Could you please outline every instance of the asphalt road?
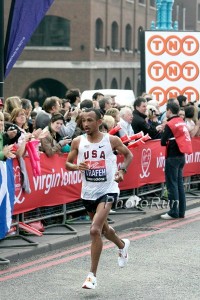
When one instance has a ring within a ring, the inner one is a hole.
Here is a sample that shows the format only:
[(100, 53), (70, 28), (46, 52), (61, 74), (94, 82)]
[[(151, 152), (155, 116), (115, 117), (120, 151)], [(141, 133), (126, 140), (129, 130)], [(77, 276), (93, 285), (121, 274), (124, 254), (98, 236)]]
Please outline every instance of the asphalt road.
[(90, 243), (80, 244), (72, 248), (64, 249), (41, 256), (35, 257), (29, 260), (10, 265), (9, 268), (0, 270), (0, 300), (36, 300), (61, 300), (68, 299), (72, 300), (85, 299), (102, 299), (129, 300), (133, 299), (162, 300), (176, 300), (180, 299), (187, 300), (200, 299), (200, 240), (199, 236), (200, 228), (200, 208), (196, 208), (188, 212), (188, 216), (184, 219), (168, 221), (158, 220), (145, 225), (145, 227), (133, 228), (119, 233), (121, 237), (126, 237), (131, 240), (131, 244), (129, 254), (129, 262), (126, 268), (119, 269), (117, 262), (117, 250), (115, 246), (109, 242), (105, 242), (97, 276), (98, 284), (95, 290), (83, 290), (81, 286), (89, 270), (90, 262)]

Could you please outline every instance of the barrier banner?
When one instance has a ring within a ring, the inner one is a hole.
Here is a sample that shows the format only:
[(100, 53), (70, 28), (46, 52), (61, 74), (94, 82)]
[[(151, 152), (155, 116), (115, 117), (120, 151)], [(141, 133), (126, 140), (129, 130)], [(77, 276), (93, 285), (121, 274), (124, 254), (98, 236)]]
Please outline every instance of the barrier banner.
[[(31, 192), (29, 195), (22, 190), (20, 168), (16, 159), (14, 159), (15, 194), (15, 199), (14, 214), (18, 214), (24, 212), (32, 210), (38, 207), (59, 205), (60, 204), (69, 203), (74, 201), (80, 199), (81, 187), (81, 171), (68, 171), (65, 169), (66, 153), (61, 156), (55, 155), (49, 158), (43, 153), (40, 154), (41, 166), (41, 175), (36, 177), (33, 176), (31, 165), (28, 157), (24, 158), (29, 176)], [(161, 183), (165, 181), (164, 173), (165, 159), (165, 147), (160, 146), (160, 140), (153, 140), (145, 143), (145, 145), (140, 146), (131, 150), (133, 154), (133, 159), (127, 173), (124, 177), (124, 181), (119, 184), (120, 190), (125, 190), (137, 188), (144, 185), (150, 184)], [(189, 155), (186, 155), (186, 164), (184, 170), (184, 176), (191, 176), (196, 174), (200, 174), (200, 138), (192, 138), (193, 149), (193, 153)], [(118, 154), (118, 166), (120, 167), (124, 157)]]
[(16, 159), (14, 159), (15, 188), (15, 201), (14, 214), (20, 213), (34, 209), (38, 207), (47, 206), (51, 206), (71, 202), (75, 200), (80, 199), (81, 183), (81, 171), (68, 171), (65, 169), (65, 165), (67, 154), (60, 156), (56, 154), (49, 158), (43, 153), (40, 154), (41, 171), (41, 175), (36, 177), (33, 176), (31, 164), (29, 158), (25, 156), (25, 161), (30, 183), (31, 193), (29, 194), (25, 193), (22, 189), (21, 180), (21, 174), (19, 165)]

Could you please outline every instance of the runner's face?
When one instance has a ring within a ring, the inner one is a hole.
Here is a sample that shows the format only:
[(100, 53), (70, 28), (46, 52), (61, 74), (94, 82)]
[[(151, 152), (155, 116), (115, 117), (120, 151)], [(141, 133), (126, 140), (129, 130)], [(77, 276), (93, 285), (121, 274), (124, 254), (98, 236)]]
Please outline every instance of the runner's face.
[(92, 112), (84, 112), (82, 115), (82, 125), (85, 132), (89, 135), (93, 134), (94, 132), (98, 131), (99, 127), (101, 123), (101, 120), (97, 120), (97, 116), (96, 116), (95, 112), (91, 111)]

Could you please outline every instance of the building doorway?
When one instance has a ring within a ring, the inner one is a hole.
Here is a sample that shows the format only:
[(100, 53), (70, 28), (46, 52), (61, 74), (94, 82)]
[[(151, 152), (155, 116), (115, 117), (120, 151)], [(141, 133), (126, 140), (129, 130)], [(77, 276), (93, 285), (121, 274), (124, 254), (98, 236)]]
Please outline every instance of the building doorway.
[(34, 101), (38, 101), (41, 107), (46, 97), (55, 96), (59, 97), (60, 98), (65, 98), (65, 95), (68, 89), (67, 89), (65, 85), (58, 81), (53, 79), (45, 78), (47, 79), (43, 79), (36, 81), (29, 86), (24, 93), (23, 97), (28, 99), (32, 101), (32, 104)]

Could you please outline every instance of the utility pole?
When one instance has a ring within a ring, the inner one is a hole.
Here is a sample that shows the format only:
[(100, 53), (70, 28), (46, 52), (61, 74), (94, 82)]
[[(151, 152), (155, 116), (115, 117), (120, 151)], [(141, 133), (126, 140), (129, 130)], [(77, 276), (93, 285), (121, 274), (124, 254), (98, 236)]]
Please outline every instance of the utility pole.
[(4, 103), (4, 96), (3, 92), (4, 84), (4, 0), (0, 0), (0, 100), (1, 98)]

